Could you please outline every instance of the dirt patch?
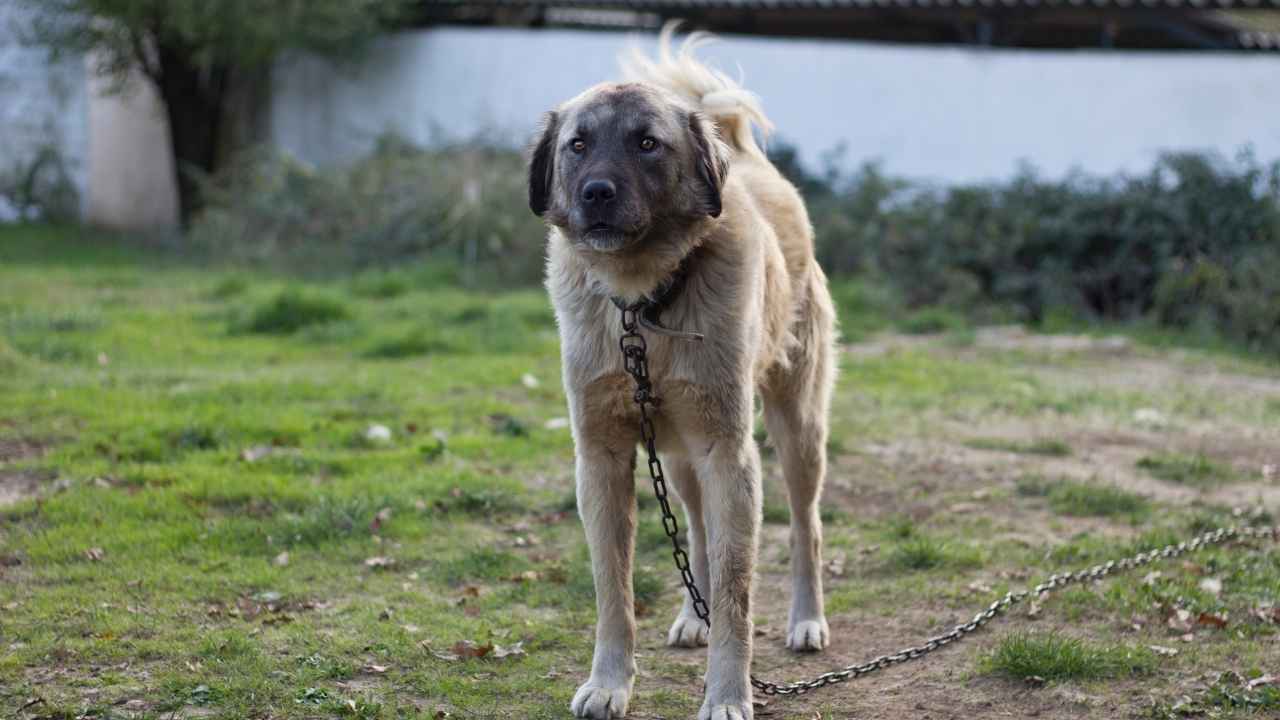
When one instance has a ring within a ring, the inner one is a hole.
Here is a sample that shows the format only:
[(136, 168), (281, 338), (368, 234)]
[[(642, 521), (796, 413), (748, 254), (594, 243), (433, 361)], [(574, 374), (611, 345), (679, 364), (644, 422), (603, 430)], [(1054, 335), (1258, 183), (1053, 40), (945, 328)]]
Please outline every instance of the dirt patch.
[(27, 438), (0, 438), (0, 465), (36, 459), (42, 457), (50, 445), (48, 442)]
[(39, 494), (43, 488), (56, 478), (56, 474), (46, 470), (8, 470), (0, 468), (0, 508), (4, 508)]
[(0, 509), (36, 495), (44, 485), (56, 477), (56, 473), (45, 470), (10, 467), (15, 464), (36, 460), (44, 456), (51, 444), (46, 441), (29, 438), (0, 438)]

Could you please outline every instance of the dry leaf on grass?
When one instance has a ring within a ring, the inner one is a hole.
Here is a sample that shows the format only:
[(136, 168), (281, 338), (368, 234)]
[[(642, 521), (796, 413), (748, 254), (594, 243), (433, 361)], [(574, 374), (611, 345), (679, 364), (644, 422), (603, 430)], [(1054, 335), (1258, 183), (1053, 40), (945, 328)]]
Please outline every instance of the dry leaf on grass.
[(447, 651), (438, 651), (431, 648), (424, 640), (420, 645), (438, 659), (453, 662), (468, 659), (481, 659), (489, 657), (499, 659), (526, 654), (521, 640), (510, 646), (497, 645), (492, 643), (478, 644), (470, 640), (463, 640), (456, 643)]
[(1222, 590), (1222, 582), (1220, 579), (1211, 577), (1206, 577), (1199, 582), (1198, 587), (1202, 590), (1215, 596), (1218, 596)]
[(381, 556), (369, 557), (364, 561), (364, 565), (371, 568), (378, 569), (387, 568), (395, 565), (396, 561), (392, 558)]
[(363, 671), (374, 674), (385, 674), (389, 670), (389, 666), (386, 666), (374, 664), (369, 664), (365, 666)]
[(94, 562), (101, 561), (105, 556), (105, 552), (102, 548), (96, 547), (91, 547), (84, 552), (87, 559)]
[(1203, 625), (1215, 627), (1221, 629), (1227, 627), (1228, 623), (1227, 619), (1224, 615), (1205, 612), (1201, 612), (1198, 616), (1196, 622), (1199, 625)]
[(1167, 656), (1174, 656), (1178, 654), (1178, 649), (1157, 645), (1150, 645), (1147, 647), (1158, 655)]
[(1267, 674), (1249, 681), (1245, 686), (1251, 690), (1268, 685), (1273, 686), (1280, 687), (1280, 676)]
[(372, 533), (376, 533), (382, 528), (383, 524), (391, 518), (392, 510), (388, 507), (384, 507), (377, 512), (370, 523), (370, 530)]

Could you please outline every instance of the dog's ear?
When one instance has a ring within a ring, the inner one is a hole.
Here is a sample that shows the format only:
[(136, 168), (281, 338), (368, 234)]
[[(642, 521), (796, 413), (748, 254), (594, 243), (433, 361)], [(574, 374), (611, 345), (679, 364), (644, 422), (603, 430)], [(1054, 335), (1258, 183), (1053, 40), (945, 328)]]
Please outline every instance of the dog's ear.
[(554, 180), (554, 159), (559, 120), (557, 113), (553, 111), (546, 114), (540, 135), (530, 154), (528, 174), (528, 196), (530, 209), (538, 216), (543, 216), (549, 206), (549, 199)]
[(706, 213), (713, 218), (719, 216), (722, 210), (721, 191), (729, 171), (729, 149), (720, 138), (713, 125), (705, 116), (697, 112), (690, 112), (688, 122), (688, 127), (695, 153), (698, 178), (703, 187), (703, 197)]

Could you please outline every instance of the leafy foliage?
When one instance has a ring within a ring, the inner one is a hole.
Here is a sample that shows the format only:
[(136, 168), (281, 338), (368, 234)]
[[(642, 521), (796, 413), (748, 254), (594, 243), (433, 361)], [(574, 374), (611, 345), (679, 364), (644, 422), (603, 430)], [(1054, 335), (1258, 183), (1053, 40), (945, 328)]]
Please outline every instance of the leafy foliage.
[(354, 51), (400, 12), (405, 4), (402, 0), (316, 0), (261, 3), (238, 0), (23, 0), (37, 11), (34, 39), (50, 46), (56, 52), (98, 52), (100, 60), (98, 71), (121, 78), (139, 67), (150, 75), (163, 72), (161, 48), (178, 48), (195, 64), (206, 68), (226, 64), (248, 69), (263, 68), (285, 49), (305, 49), (332, 55)]
[(1009, 182), (934, 189), (887, 178), (872, 164), (845, 178), (829, 170), (818, 178), (783, 162), (797, 184), (807, 192), (821, 260), (831, 274), (885, 277), (909, 307), (949, 306), (992, 317), (1039, 322), (1060, 311), (1091, 319), (1130, 320), (1148, 316), (1167, 326), (1202, 332), (1219, 332), (1242, 344), (1280, 352), (1280, 162), (1265, 167), (1246, 152), (1232, 162), (1210, 154), (1168, 153), (1144, 176), (1101, 179), (1077, 174), (1058, 182), (1041, 179), (1026, 169)]
[[(534, 283), (541, 277), (543, 229), (525, 204), (523, 163), (518, 154), (489, 147), (462, 145), (436, 150), (419, 149), (392, 135), (383, 138), (369, 157), (346, 169), (317, 171), (281, 155), (263, 151), (249, 152), (203, 185), (208, 206), (195, 223), (190, 234), (191, 244), (223, 257), (253, 263), (273, 262), (293, 268), (326, 269), (398, 265), (411, 258), (431, 258), (450, 268), (455, 279), (471, 285), (483, 281)], [(394, 293), (395, 287), (369, 289), (374, 294)]]

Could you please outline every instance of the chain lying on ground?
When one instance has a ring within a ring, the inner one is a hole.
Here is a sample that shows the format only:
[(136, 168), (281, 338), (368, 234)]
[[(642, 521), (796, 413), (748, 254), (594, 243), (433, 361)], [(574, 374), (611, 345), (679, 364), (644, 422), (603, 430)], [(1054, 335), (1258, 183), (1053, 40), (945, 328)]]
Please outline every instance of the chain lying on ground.
[[(809, 681), (774, 683), (751, 677), (751, 685), (765, 695), (799, 695), (829, 685), (837, 684), (922, 657), (944, 646), (963, 639), (1012, 607), (1032, 596), (1040, 600), (1055, 590), (1078, 583), (1098, 581), (1114, 573), (1134, 569), (1158, 560), (1164, 560), (1236, 539), (1263, 538), (1280, 541), (1280, 527), (1240, 527), (1230, 526), (1201, 534), (1189, 540), (1073, 572), (1054, 574), (1030, 590), (1011, 591), (974, 616), (969, 622), (956, 626), (948, 632), (928, 639), (922, 644), (821, 674)], [(646, 341), (638, 332), (639, 318), (645, 307), (644, 300), (621, 309), (624, 334), (620, 338), (624, 369), (634, 380), (636, 387), (634, 399), (640, 413), (640, 428), (654, 490), (661, 509), (664, 530), (672, 542), (674, 559), (697, 616), (710, 627), (710, 617), (707, 603), (696, 585), (687, 554), (680, 545), (677, 521), (669, 502), (665, 476), (657, 451), (655, 429), (648, 410), (658, 407), (660, 400), (653, 394), (648, 372)]]

